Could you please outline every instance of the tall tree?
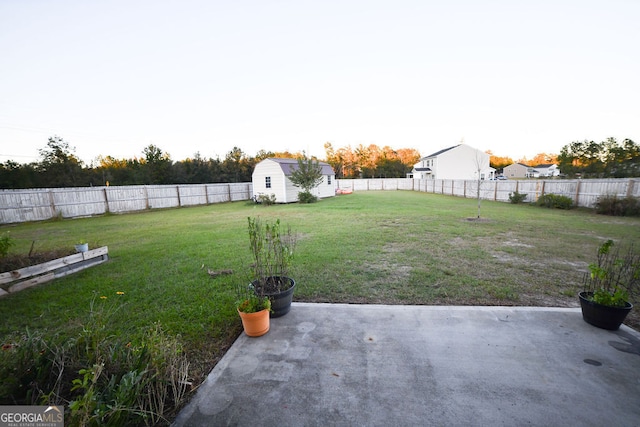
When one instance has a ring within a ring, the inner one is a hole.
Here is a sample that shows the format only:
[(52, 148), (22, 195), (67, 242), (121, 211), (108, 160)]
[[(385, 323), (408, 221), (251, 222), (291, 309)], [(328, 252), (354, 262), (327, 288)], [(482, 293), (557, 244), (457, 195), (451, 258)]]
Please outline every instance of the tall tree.
[(164, 152), (158, 147), (152, 144), (151, 144), (143, 149), (143, 151), (145, 158), (143, 169), (144, 173), (145, 184), (168, 184), (173, 183), (174, 180), (172, 174), (172, 162), (169, 154)]
[(67, 187), (83, 185), (82, 179), (82, 161), (77, 158), (73, 152), (75, 148), (70, 146), (63, 138), (56, 136), (48, 138), (47, 147), (38, 151), (42, 159), (38, 167), (41, 173), (42, 177), (49, 187)]
[(234, 147), (226, 156), (223, 162), (222, 169), (224, 173), (223, 182), (246, 182), (251, 181), (253, 168), (255, 165), (255, 159), (248, 158), (244, 152), (238, 147)]

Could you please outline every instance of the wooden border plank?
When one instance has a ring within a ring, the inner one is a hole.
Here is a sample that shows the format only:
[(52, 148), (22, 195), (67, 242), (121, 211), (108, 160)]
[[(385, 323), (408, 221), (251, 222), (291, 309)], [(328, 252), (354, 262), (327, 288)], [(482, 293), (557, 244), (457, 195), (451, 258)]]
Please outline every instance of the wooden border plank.
[(74, 254), (69, 256), (50, 261), (36, 265), (27, 267), (9, 272), (1, 273), (0, 276), (0, 285), (10, 283), (19, 280), (39, 275), (80, 262), (94, 258), (101, 257), (108, 254), (108, 247), (104, 246), (86, 252)]
[(9, 293), (14, 293), (36, 285), (43, 283), (49, 282), (55, 278), (55, 274), (52, 272), (34, 278), (17, 283), (8, 288)]

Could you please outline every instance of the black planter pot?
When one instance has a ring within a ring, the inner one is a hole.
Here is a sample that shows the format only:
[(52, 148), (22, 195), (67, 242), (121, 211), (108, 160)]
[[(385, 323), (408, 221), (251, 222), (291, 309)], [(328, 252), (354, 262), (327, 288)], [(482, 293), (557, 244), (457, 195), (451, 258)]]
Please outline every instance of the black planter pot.
[(276, 277), (276, 279), (286, 282), (288, 284), (288, 288), (286, 284), (281, 288), (287, 288), (281, 291), (277, 291), (269, 290), (268, 288), (263, 291), (258, 280), (254, 280), (252, 284), (257, 295), (266, 295), (271, 301), (272, 312), (270, 314), (270, 318), (275, 318), (280, 317), (286, 314), (290, 311), (295, 285), (295, 281), (291, 278), (287, 277)]
[(626, 307), (614, 307), (602, 305), (589, 300), (589, 297), (594, 294), (591, 292), (580, 292), (579, 295), (583, 318), (587, 323), (600, 328), (610, 330), (617, 330), (633, 307), (632, 303), (626, 302)]

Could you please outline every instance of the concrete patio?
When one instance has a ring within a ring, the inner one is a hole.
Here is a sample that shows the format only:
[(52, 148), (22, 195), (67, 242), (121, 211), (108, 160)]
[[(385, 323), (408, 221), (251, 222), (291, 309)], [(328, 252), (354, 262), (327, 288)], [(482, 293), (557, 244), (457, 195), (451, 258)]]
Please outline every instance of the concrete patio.
[(174, 422), (176, 426), (248, 425), (275, 426), (400, 426), (451, 425), (630, 426), (640, 424), (640, 334), (625, 326), (615, 332), (598, 329), (584, 322), (578, 308), (399, 306), (294, 303), (290, 313), (271, 322), (271, 330), (263, 337), (251, 338), (242, 334), (215, 368)]

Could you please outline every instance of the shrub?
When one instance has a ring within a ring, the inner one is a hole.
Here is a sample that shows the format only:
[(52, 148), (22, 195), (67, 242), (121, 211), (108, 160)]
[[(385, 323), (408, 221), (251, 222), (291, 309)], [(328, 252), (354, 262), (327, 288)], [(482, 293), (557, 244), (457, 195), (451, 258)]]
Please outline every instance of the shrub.
[(259, 194), (255, 199), (256, 203), (262, 204), (268, 206), (272, 205), (276, 203), (276, 195), (272, 193), (273, 194), (266, 195), (268, 194)]
[(9, 234), (9, 232), (7, 232), (0, 236), (0, 258), (8, 256), (7, 255), (10, 247), (14, 245), (14, 244), (13, 240)]
[(599, 214), (617, 216), (640, 216), (640, 200), (633, 197), (618, 198), (616, 195), (608, 195), (599, 197), (595, 205), (595, 212)]
[(312, 203), (317, 202), (318, 198), (314, 195), (309, 192), (305, 191), (298, 193), (298, 201), (301, 203)]
[(516, 191), (517, 192), (509, 193), (509, 202), (513, 204), (518, 204), (522, 202), (524, 202), (527, 197), (527, 194), (519, 193)]
[(540, 197), (536, 203), (539, 206), (550, 208), (565, 209), (569, 209), (573, 208), (573, 200), (569, 197), (560, 195), (552, 194), (545, 194)]

